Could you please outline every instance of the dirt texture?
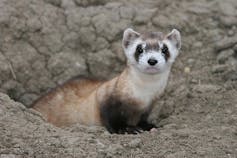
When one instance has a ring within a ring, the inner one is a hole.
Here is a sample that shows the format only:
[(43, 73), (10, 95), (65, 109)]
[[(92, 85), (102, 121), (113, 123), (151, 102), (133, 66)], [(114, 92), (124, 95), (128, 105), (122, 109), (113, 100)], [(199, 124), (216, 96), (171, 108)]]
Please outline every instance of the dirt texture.
[[(117, 1), (113, 0), (0, 0), (0, 136), (0, 158), (47, 157), (67, 158), (73, 157), (108, 158), (112, 157), (161, 158), (197, 158), (201, 157), (208, 158), (237, 158), (237, 0), (202, 0), (198, 1), (190, 0), (133, 0), (129, 1), (121, 0)], [(126, 60), (122, 51), (121, 42), (123, 30), (130, 26), (137, 31), (156, 31), (169, 32), (173, 27), (181, 31), (182, 39), (182, 47), (180, 55), (173, 67), (165, 94), (159, 99), (150, 119), (159, 127), (157, 131), (144, 133), (137, 135), (111, 135), (102, 127), (88, 127), (80, 125), (61, 129), (46, 123), (39, 113), (27, 107), (36, 99), (50, 89), (74, 76), (82, 74), (110, 78), (122, 71), (125, 66)]]

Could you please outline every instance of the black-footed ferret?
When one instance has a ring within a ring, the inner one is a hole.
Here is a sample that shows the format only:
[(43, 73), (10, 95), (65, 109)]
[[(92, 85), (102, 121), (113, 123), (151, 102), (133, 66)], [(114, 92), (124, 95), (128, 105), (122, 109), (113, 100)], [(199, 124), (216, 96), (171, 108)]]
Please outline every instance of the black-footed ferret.
[(79, 123), (87, 125), (100, 125), (105, 126), (110, 133), (137, 133), (143, 130), (149, 130), (156, 126), (146, 121), (153, 107), (154, 101), (163, 93), (166, 86), (171, 67), (177, 56), (178, 56), (181, 45), (181, 37), (179, 32), (175, 28), (169, 34), (164, 35), (160, 32), (152, 32), (141, 34), (129, 28), (124, 31), (122, 44), (127, 60), (127, 66), (121, 74), (111, 80), (105, 81), (81, 77), (69, 81), (53, 90), (39, 99), (33, 104), (33, 108), (42, 113), (47, 120), (49, 122), (57, 126), (68, 126), (75, 123)]

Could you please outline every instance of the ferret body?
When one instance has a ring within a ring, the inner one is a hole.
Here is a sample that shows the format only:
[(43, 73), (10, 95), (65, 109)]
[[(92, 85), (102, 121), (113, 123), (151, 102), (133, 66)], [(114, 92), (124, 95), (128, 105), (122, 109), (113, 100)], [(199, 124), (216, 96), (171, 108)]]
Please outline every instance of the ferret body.
[(176, 29), (164, 37), (162, 33), (156, 32), (148, 33), (144, 34), (140, 34), (131, 29), (125, 29), (123, 37), (123, 47), (128, 61), (125, 70), (118, 76), (108, 81), (92, 79), (84, 77), (80, 77), (73, 79), (58, 87), (39, 99), (33, 104), (33, 108), (42, 113), (48, 122), (60, 127), (63, 126), (68, 126), (77, 123), (88, 125), (100, 125), (105, 126), (110, 133), (137, 133), (143, 130), (149, 130), (155, 127), (155, 126), (147, 121), (147, 119), (154, 105), (154, 101), (163, 93), (167, 84), (168, 78), (172, 64), (178, 54), (181, 42), (180, 38), (180, 34)]

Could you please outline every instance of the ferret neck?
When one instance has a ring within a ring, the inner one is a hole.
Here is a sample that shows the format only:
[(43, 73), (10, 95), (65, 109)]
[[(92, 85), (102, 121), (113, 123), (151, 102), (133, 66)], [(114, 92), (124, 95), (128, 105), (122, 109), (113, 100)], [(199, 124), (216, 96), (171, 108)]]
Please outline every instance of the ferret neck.
[(139, 84), (137, 85), (143, 84), (143, 86), (145, 82), (145, 85), (153, 85), (157, 83), (159, 83), (160, 80), (164, 80), (168, 79), (169, 71), (170, 73), (170, 68), (167, 68), (167, 70), (161, 73), (152, 75), (143, 73), (136, 69), (131, 67), (128, 67), (127, 69), (127, 73), (128, 81), (129, 79), (132, 83), (133, 84)]
[(117, 82), (118, 92), (123, 93), (121, 94), (126, 94), (126, 97), (131, 96), (136, 99), (138, 99), (144, 103), (143, 105), (145, 106), (150, 105), (151, 101), (156, 97), (157, 97), (161, 94), (162, 94), (167, 84), (170, 69), (168, 69), (160, 74), (154, 75), (145, 74), (138, 71), (131, 67), (127, 67), (123, 72), (118, 78)]

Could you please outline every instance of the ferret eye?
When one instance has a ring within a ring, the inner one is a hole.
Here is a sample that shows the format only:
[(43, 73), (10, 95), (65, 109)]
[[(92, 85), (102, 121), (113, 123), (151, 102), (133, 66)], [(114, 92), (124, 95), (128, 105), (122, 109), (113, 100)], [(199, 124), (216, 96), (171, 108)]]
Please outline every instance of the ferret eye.
[(162, 53), (166, 55), (168, 52), (169, 54), (168, 49), (168, 48), (165, 44), (162, 49)]
[(136, 51), (136, 52), (140, 54), (143, 53), (143, 49), (141, 44), (137, 46)]
[(136, 49), (136, 51), (134, 55), (136, 61), (139, 61), (139, 58), (142, 53), (143, 53), (143, 49), (141, 44), (139, 44)]
[(167, 45), (164, 44), (162, 49), (161, 50), (164, 55), (166, 60), (170, 57), (169, 49), (168, 49)]

